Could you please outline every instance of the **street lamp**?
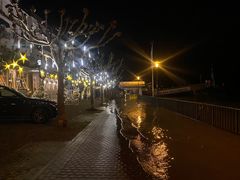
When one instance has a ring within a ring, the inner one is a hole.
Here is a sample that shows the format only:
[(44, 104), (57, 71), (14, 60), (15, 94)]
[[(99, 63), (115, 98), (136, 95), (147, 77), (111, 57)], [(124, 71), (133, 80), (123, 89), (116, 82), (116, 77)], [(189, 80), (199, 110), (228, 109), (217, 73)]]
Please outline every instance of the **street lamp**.
[(154, 66), (153, 55), (153, 41), (151, 44), (151, 60), (150, 58), (151, 62), (152, 78), (152, 97), (154, 97), (154, 71), (153, 70)]
[(137, 76), (138, 86), (138, 95), (140, 95), (140, 91), (139, 82), (141, 78), (139, 77), (141, 76)]
[[(155, 61), (154, 64), (155, 69), (156, 68), (160, 68), (161, 65), (159, 61)], [(158, 93), (158, 71), (156, 71), (156, 89)]]
[(154, 61), (154, 66), (157, 68), (161, 67), (160, 66), (160, 62), (156, 61), (155, 63)]

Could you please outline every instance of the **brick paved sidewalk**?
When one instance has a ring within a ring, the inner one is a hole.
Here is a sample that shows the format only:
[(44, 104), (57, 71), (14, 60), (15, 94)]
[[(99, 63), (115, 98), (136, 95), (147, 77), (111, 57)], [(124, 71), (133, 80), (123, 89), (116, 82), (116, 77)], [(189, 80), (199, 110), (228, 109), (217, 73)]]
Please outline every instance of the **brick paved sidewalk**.
[(103, 112), (99, 113), (96, 119), (91, 122), (88, 127), (79, 133), (73, 141), (33, 178), (38, 180), (57, 179), (125, 179), (147, 179), (146, 174), (142, 170), (140, 166), (137, 162), (131, 151), (126, 151), (127, 145), (127, 141), (123, 146), (123, 139), (120, 138), (117, 129), (116, 117), (112, 109), (106, 108)]

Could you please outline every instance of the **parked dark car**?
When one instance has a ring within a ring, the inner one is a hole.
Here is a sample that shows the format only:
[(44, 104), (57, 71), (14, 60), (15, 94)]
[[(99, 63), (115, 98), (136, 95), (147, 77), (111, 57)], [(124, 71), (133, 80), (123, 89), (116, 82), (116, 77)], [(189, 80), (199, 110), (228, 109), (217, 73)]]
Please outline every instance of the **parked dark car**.
[(0, 120), (11, 119), (27, 120), (31, 120), (34, 122), (41, 123), (45, 122), (51, 118), (52, 118), (56, 117), (57, 113), (57, 106), (56, 102), (40, 99), (27, 97), (21, 93), (11, 88), (4, 86), (0, 85)]

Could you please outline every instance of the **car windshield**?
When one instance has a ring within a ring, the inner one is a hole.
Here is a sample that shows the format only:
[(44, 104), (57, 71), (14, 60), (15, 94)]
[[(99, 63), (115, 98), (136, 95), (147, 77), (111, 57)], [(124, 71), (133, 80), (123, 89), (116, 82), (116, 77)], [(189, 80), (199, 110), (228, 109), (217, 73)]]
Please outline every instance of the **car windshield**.
[(18, 96), (27, 97), (25, 94), (12, 88), (9, 89), (18, 95)]

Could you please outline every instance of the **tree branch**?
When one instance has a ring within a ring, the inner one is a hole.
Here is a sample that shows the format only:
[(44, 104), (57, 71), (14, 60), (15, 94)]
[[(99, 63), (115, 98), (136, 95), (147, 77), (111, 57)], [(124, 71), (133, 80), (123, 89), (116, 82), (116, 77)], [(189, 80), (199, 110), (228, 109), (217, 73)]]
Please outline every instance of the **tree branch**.
[(87, 49), (88, 51), (94, 49), (99, 48), (104, 46), (114, 39), (115, 37), (119, 37), (122, 35), (120, 34), (122, 33), (118, 32), (116, 33), (104, 42), (102, 44), (98, 44), (90, 47)]

